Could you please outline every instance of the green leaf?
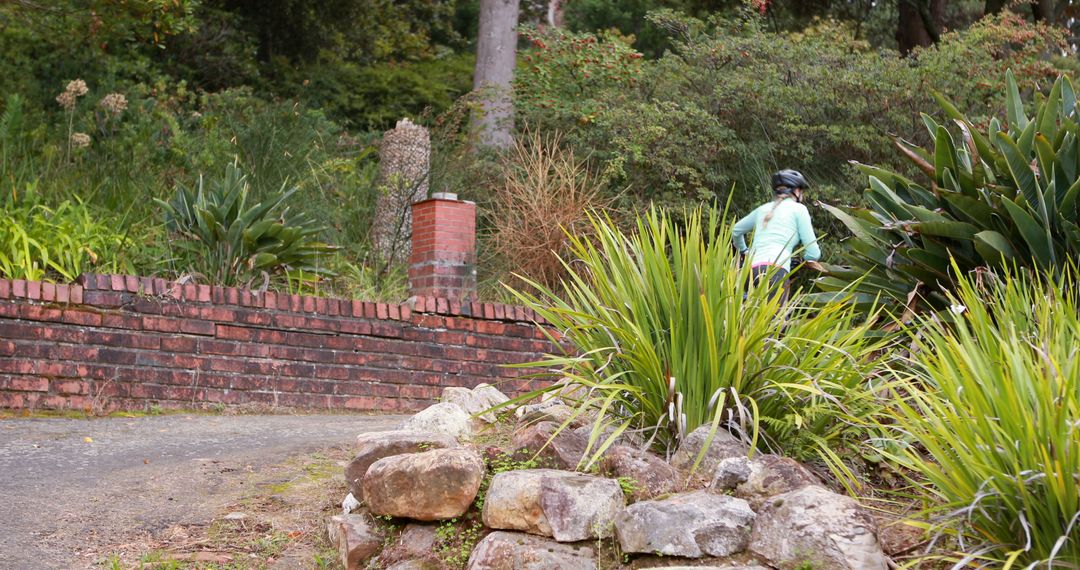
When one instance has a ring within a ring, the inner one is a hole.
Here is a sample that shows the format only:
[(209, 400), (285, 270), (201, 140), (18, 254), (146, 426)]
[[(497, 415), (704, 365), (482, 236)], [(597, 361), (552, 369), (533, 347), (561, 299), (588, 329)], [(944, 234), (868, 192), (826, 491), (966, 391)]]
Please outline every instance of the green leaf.
[(1030, 160), (1021, 151), (1017, 144), (1012, 141), (1006, 133), (998, 133), (996, 139), (997, 145), (1007, 160), (1009, 171), (1017, 188), (1028, 203), (1034, 205), (1038, 203), (1040, 193), (1031, 167)]
[(1052, 244), (1048, 242), (1044, 228), (1021, 206), (1009, 200), (1003, 200), (1002, 203), (1008, 212), (1024, 240), (1027, 244), (1032, 255), (1037, 261), (1040, 266), (1049, 267), (1053, 264), (1054, 254), (1052, 250)]
[(950, 221), (939, 221), (935, 222), (923, 222), (912, 224), (911, 228), (923, 234), (938, 236), (956, 239), (971, 240), (979, 230), (976, 226), (964, 222)]
[(1028, 124), (1028, 119), (1025, 113), (1017, 84), (1011, 70), (1007, 70), (1006, 75), (1007, 88), (1006, 103), (1007, 117), (1009, 122), (1010, 130), (1018, 133), (1024, 130)]

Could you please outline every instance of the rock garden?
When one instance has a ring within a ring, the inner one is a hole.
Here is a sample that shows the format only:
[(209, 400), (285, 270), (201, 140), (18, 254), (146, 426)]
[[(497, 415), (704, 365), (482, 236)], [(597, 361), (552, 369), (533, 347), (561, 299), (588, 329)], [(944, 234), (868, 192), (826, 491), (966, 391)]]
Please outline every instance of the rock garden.
[(445, 389), (440, 402), (416, 414), (395, 431), (362, 434), (356, 441), (356, 455), (344, 471), (351, 492), (342, 504), (345, 512), (328, 520), (328, 531), (347, 569), (380, 568), (399, 570), (466, 568), (471, 570), (637, 568), (688, 566), (752, 570), (838, 569), (869, 570), (889, 568), (890, 562), (879, 540), (875, 519), (856, 500), (837, 492), (806, 467), (789, 458), (756, 452), (726, 431), (703, 426), (689, 433), (669, 459), (651, 452), (638, 436), (609, 434), (610, 445), (598, 455), (590, 444), (595, 417), (573, 413), (579, 408), (562, 400), (580, 401), (581, 387), (567, 383), (545, 394), (541, 403), (514, 403), (492, 386)]

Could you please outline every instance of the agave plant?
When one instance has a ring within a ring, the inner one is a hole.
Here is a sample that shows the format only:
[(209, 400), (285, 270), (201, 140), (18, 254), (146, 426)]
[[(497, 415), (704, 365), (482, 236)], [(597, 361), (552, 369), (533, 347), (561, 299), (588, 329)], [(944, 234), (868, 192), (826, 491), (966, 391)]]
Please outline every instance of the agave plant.
[(301, 271), (317, 275), (327, 273), (325, 262), (320, 263), (320, 257), (337, 249), (315, 239), (321, 231), (311, 218), (302, 213), (292, 213), (284, 204), (296, 190), (284, 188), (265, 202), (248, 205), (249, 185), (236, 163), (228, 166), (223, 178), (206, 181), (201, 175), (194, 189), (180, 184), (170, 202), (156, 200), (163, 209), (166, 227), (180, 238), (175, 243), (179, 250), (180, 270), (199, 275), (210, 282), (226, 285), (249, 285), (260, 277), (265, 279), (292, 271)]
[(963, 274), (982, 266), (995, 267), (1006, 263), (1052, 271), (1080, 255), (1080, 122), (1075, 91), (1067, 77), (1058, 78), (1047, 97), (1036, 102), (1034, 117), (1027, 116), (1012, 72), (1007, 74), (1007, 125), (993, 118), (985, 136), (951, 104), (938, 95), (938, 101), (953, 124), (954, 130), (923, 114), (933, 145), (925, 149), (898, 139), (897, 146), (929, 179), (923, 185), (899, 174), (868, 165), (856, 164), (869, 178), (868, 209), (824, 206), (854, 234), (845, 257), (846, 266), (827, 266), (829, 274), (818, 282), (825, 291), (845, 289), (854, 283), (855, 290), (870, 296), (879, 295), (904, 306), (909, 314), (927, 306), (937, 309), (949, 302), (944, 292), (955, 288), (957, 274), (951, 263)]

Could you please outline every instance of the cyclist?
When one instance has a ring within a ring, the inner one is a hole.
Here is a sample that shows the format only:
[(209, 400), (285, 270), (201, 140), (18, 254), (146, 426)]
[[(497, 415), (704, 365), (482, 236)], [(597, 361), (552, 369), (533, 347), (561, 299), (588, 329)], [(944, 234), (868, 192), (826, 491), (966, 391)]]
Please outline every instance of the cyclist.
[[(741, 255), (749, 257), (755, 282), (768, 275), (770, 287), (782, 289), (782, 300), (786, 301), (788, 293), (787, 276), (790, 270), (792, 252), (798, 246), (802, 246), (802, 255), (813, 268), (821, 268), (816, 262), (821, 254), (808, 210), (802, 203), (804, 193), (809, 187), (803, 175), (798, 171), (786, 169), (772, 175), (773, 200), (758, 207), (735, 224), (732, 232), (735, 245)], [(744, 236), (753, 231), (753, 246), (748, 248)]]

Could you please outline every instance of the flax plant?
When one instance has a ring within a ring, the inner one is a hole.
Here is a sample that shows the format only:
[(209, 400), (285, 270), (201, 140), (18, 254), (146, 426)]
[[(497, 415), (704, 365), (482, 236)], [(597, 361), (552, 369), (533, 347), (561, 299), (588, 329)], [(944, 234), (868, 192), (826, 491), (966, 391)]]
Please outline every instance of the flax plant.
[(987, 272), (958, 278), (949, 319), (926, 317), (912, 334), (915, 350), (906, 372), (896, 372), (901, 381), (893, 421), (900, 440), (909, 443), (894, 459), (917, 474), (916, 480), (932, 504), (926, 526), (933, 536), (935, 547), (956, 546), (956, 553), (930, 555), (952, 561), (955, 567), (1080, 569), (1080, 312), (1075, 267), (1059, 278), (1031, 275), (1008, 269), (999, 277)]
[(801, 458), (818, 457), (849, 481), (853, 479), (842, 460), (843, 449), (853, 449), (868, 439), (863, 429), (878, 404), (868, 384), (871, 355), (884, 347), (888, 340), (869, 333), (869, 326), (849, 303), (807, 308), (798, 293), (785, 305), (765, 287), (751, 285), (748, 266), (740, 266), (729, 240), (731, 225), (718, 210), (688, 212), (677, 223), (672, 215), (655, 209), (638, 219), (636, 231), (627, 235), (608, 220), (593, 216), (590, 239), (570, 235), (570, 255), (563, 260), (567, 275), (559, 294), (535, 282), (529, 284), (540, 293), (514, 293), (558, 329), (568, 354), (552, 355), (539, 364), (585, 389), (576, 402), (580, 417), (595, 417), (586, 464), (596, 460), (619, 435), (634, 433), (657, 451), (671, 453), (694, 428), (726, 429), (759, 449), (782, 452)]

